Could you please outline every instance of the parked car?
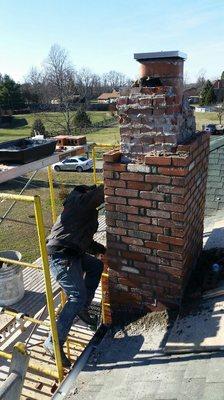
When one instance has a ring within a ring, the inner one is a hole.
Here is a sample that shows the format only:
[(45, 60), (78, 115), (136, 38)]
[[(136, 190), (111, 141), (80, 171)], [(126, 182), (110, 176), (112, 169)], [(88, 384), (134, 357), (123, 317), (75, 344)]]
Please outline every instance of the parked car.
[(208, 132), (215, 135), (217, 132), (216, 125), (214, 124), (208, 124), (207, 126), (206, 124), (205, 131), (206, 132)]
[(92, 169), (93, 165), (93, 161), (91, 159), (87, 159), (87, 158), (83, 156), (79, 156), (77, 157), (71, 157), (64, 160), (55, 164), (54, 166), (54, 170), (58, 172), (61, 171), (72, 171), (81, 172)]

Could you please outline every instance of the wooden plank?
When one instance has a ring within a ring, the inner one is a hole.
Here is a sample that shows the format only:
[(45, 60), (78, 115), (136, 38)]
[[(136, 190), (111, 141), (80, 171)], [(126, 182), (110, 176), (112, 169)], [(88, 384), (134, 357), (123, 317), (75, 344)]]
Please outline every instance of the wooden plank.
[(35, 161), (26, 164), (20, 165), (0, 164), (0, 183), (2, 183), (11, 180), (28, 173), (34, 171), (39, 170), (48, 166), (56, 163), (70, 156), (74, 156), (80, 154), (85, 151), (83, 146), (77, 146), (71, 150), (67, 150), (63, 152), (56, 152), (52, 155), (48, 157)]

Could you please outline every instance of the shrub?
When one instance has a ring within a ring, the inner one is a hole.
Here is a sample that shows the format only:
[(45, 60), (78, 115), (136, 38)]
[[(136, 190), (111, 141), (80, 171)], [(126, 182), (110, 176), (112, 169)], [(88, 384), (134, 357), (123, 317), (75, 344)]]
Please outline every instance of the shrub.
[(209, 79), (208, 79), (203, 87), (201, 94), (201, 99), (200, 104), (203, 106), (209, 105), (214, 103), (216, 99), (213, 86)]
[(92, 123), (89, 116), (83, 108), (79, 108), (76, 113), (74, 118), (74, 122), (75, 128), (79, 129), (80, 130), (85, 130), (91, 126), (92, 124)]
[(36, 119), (33, 124), (32, 127), (31, 136), (40, 135), (45, 135), (46, 129), (45, 131), (45, 127), (41, 119)]

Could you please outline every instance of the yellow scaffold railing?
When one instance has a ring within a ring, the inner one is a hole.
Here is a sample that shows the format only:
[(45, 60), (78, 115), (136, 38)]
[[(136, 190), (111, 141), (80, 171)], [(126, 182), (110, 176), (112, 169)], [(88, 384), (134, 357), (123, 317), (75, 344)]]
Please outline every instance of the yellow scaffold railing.
[[(59, 343), (54, 306), (53, 293), (52, 289), (46, 244), (45, 231), (40, 197), (36, 195), (32, 196), (18, 195), (14, 194), (0, 193), (0, 199), (5, 200), (13, 200), (23, 202), (33, 203), (34, 205), (35, 218), (38, 236), (39, 246), (42, 263), (46, 291), (47, 305), (50, 322), (50, 328), (52, 333), (52, 337), (54, 349), (57, 371), (56, 371), (49, 367), (38, 366), (31, 363), (29, 363), (29, 367), (34, 370), (58, 379), (60, 383), (63, 378), (63, 370), (60, 351), (59, 347)], [(32, 268), (41, 268), (33, 264), (2, 258), (0, 258), (0, 261), (5, 262), (8, 264), (15, 264), (18, 266)], [(53, 182), (51, 172), (48, 173), (51, 196), (51, 201), (54, 195)], [(27, 317), (29, 322), (47, 325), (45, 321), (38, 320)], [(3, 357), (7, 359), (11, 358), (10, 354), (0, 351), (0, 357)], [(56, 216), (55, 209), (53, 214), (54, 205), (52, 205), (52, 212), (53, 218)]]
[[(53, 294), (50, 276), (50, 272), (47, 252), (45, 232), (42, 209), (40, 196), (37, 195), (33, 196), (20, 195), (16, 194), (0, 193), (0, 199), (5, 200), (12, 200), (27, 203), (33, 203), (34, 207), (36, 227), (37, 229), (40, 253), (42, 262), (42, 267), (35, 264), (0, 257), (0, 261), (6, 264), (12, 264), (22, 268), (29, 268), (41, 270), (43, 271), (45, 284), (49, 322), (23, 315), (24, 320), (30, 323), (49, 327), (52, 333), (56, 365), (56, 370), (47, 366), (37, 365), (32, 362), (32, 359), (29, 363), (29, 368), (38, 373), (42, 373), (55, 379), (61, 382), (64, 374), (59, 346), (58, 332), (56, 326), (56, 313), (54, 309), (54, 303)], [(55, 196), (53, 175), (51, 166), (47, 166), (50, 195), (52, 222), (55, 223), (57, 217)], [(92, 150), (93, 166), (93, 179), (95, 184), (103, 183), (97, 180), (96, 167), (96, 152), (97, 148), (112, 149), (118, 146), (115, 145), (107, 144), (95, 144)], [(7, 359), (12, 359), (12, 354), (3, 351), (0, 351), (0, 357)], [(104, 306), (108, 306), (108, 304), (102, 302), (102, 319), (104, 323), (106, 319)], [(66, 299), (65, 293), (61, 292), (61, 307), (65, 303)], [(11, 316), (15, 316), (18, 314), (8, 310), (1, 311)], [(70, 350), (69, 341), (67, 340), (66, 344), (68, 357), (70, 357)]]

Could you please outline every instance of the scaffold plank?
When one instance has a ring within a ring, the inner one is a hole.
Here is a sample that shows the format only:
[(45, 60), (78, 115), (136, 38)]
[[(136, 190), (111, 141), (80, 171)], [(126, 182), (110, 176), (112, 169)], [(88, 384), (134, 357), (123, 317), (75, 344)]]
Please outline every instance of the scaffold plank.
[(61, 152), (56, 152), (52, 155), (48, 157), (35, 161), (25, 164), (20, 165), (16, 164), (0, 164), (0, 183), (2, 183), (16, 178), (23, 175), (34, 171), (39, 170), (48, 166), (56, 163), (70, 156), (78, 155), (85, 152), (84, 146), (75, 146), (74, 149)]

